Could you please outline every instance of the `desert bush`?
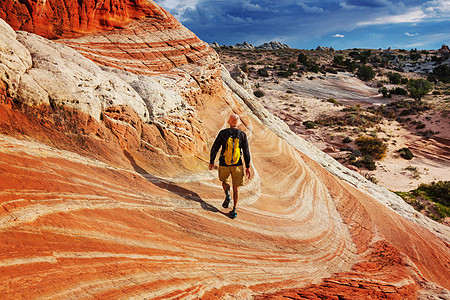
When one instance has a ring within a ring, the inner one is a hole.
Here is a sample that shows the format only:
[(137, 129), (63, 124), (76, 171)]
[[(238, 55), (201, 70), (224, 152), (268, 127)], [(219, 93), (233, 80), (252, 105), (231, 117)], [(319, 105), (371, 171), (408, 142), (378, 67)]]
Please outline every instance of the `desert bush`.
[(439, 133), (438, 131), (429, 130), (425, 130), (425, 131), (418, 132), (418, 134), (426, 138), (429, 138), (436, 134), (440, 134)]
[(362, 158), (361, 163), (362, 161), (363, 166), (367, 169), (371, 171), (376, 170), (376, 166), (374, 158), (370, 155), (364, 155)]
[(415, 99), (416, 101), (420, 101), (422, 97), (426, 95), (432, 88), (432, 84), (428, 80), (422, 79), (417, 79), (415, 80), (410, 80), (407, 85), (407, 89), (409, 92), (411, 97)]
[(416, 61), (420, 59), (421, 58), (421, 54), (416, 50), (418, 49), (411, 49), (409, 53), (409, 58), (414, 61)]
[(329, 73), (336, 74), (339, 72), (333, 68), (329, 67), (327, 69), (326, 67), (324, 71)]
[(450, 83), (450, 66), (449, 66), (446, 64), (441, 64), (433, 69), (432, 75), (436, 77), (439, 80), (445, 83)]
[(401, 79), (401, 84), (407, 84), (409, 80), (407, 79), (409, 78), (403, 77)]
[(406, 89), (399, 87), (395, 87), (397, 88), (394, 88), (390, 90), (390, 94), (395, 95), (407, 95), (407, 93), (408, 93)]
[(379, 89), (378, 92), (382, 94), (384, 98), (390, 98), (392, 97), (390, 91), (390, 90), (385, 87), (383, 87)]
[(255, 91), (254, 90), (254, 95), (259, 98), (263, 97), (265, 95), (263, 91), (259, 89)]
[(291, 70), (287, 70), (285, 71), (281, 71), (277, 73), (278, 76), (284, 78), (288, 78), (293, 74)]
[(243, 72), (247, 73), (249, 72), (249, 68), (247, 63), (241, 63), (239, 67), (240, 67), (240, 68)]
[(257, 74), (260, 76), (265, 77), (269, 77), (269, 74), (267, 68), (260, 68), (259, 70), (258, 68)]
[(298, 56), (298, 62), (302, 64), (305, 64), (308, 60), (307, 56), (305, 54), (301, 53)]
[(364, 64), (368, 62), (370, 57), (371, 57), (372, 53), (372, 50), (368, 49), (369, 50), (365, 50), (359, 54), (359, 57), (358, 57), (361, 62), (362, 63)]
[(386, 75), (388, 76), (390, 82), (394, 84), (400, 84), (402, 76), (398, 73), (390, 72)]
[(345, 62), (344, 60), (344, 56), (342, 55), (335, 55), (333, 61), (334, 64), (338, 66), (343, 66)]
[(420, 190), (426, 192), (429, 197), (434, 202), (440, 203), (448, 207), (450, 206), (450, 181), (440, 181), (436, 182), (432, 182), (431, 184), (420, 184), (418, 188), (418, 190)]
[(303, 122), (303, 125), (308, 129), (313, 129), (318, 127), (316, 123), (312, 121), (307, 121)]
[(425, 124), (420, 122), (420, 124), (419, 122), (416, 126), (416, 129), (423, 129), (427, 126)]
[(357, 69), (357, 65), (356, 62), (352, 61), (351, 59), (347, 59), (345, 62), (346, 67), (349, 72), (353, 72)]
[(380, 139), (376, 137), (360, 136), (362, 137), (357, 138), (356, 141), (357, 146), (358, 144), (359, 149), (363, 155), (368, 155), (377, 160), (384, 158), (386, 154), (387, 148), (387, 144), (386, 144)]
[(351, 143), (352, 141), (352, 139), (351, 138), (347, 136), (347, 137), (344, 138), (342, 142), (345, 143)]
[(398, 119), (399, 116), (415, 115), (419, 113), (431, 109), (430, 105), (424, 102), (420, 102), (406, 99), (403, 99), (398, 101), (392, 102), (388, 104), (385, 107), (383, 106), (376, 110), (380, 112), (386, 117), (392, 119)]
[(320, 66), (318, 64), (314, 64), (311, 68), (311, 71), (315, 73), (318, 73), (320, 70)]
[(358, 68), (357, 75), (361, 80), (366, 81), (372, 80), (375, 76), (376, 75), (375, 72), (371, 66), (365, 65), (363, 65)]
[(420, 179), (421, 175), (418, 168), (417, 167), (409, 166), (403, 169), (410, 171), (411, 173), (411, 177), (412, 175), (413, 179)]
[(339, 106), (342, 105), (341, 103), (334, 98), (328, 98), (326, 101), (335, 105), (335, 106)]
[(410, 150), (409, 148), (405, 147), (399, 150), (398, 151), (401, 157), (405, 158), (403, 159), (411, 160), (414, 156)]

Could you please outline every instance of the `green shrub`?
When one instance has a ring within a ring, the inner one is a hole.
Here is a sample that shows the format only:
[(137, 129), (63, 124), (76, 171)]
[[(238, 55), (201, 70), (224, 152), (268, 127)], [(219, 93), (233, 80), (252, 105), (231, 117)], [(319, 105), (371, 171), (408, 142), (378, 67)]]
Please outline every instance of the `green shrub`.
[(430, 184), (420, 184), (417, 190), (424, 191), (429, 197), (434, 202), (440, 203), (445, 206), (449, 207), (450, 205), (450, 181), (439, 181), (437, 182), (433, 182)]
[(403, 148), (399, 150), (398, 151), (401, 157), (405, 158), (403, 159), (411, 160), (414, 156), (410, 150), (408, 150), (410, 149), (406, 147), (404, 148)]
[(396, 89), (391, 89), (390, 92), (391, 94), (396, 95), (407, 95), (407, 93), (408, 93), (406, 89), (399, 87), (394, 88)]
[(351, 138), (347, 136), (347, 138), (346, 136), (343, 140), (343, 143), (351, 143), (352, 141), (352, 139)]
[(320, 70), (320, 66), (318, 64), (314, 64), (311, 68), (311, 71), (315, 73), (318, 73)]
[(419, 79), (415, 80), (410, 80), (407, 85), (407, 89), (409, 92), (411, 97), (418, 101), (420, 101), (422, 97), (426, 95), (432, 88), (432, 84), (428, 80), (422, 79)]
[(335, 55), (333, 61), (334, 64), (339, 66), (343, 66), (344, 64), (344, 56), (342, 55)]
[(434, 68), (432, 74), (437, 77), (436, 78), (445, 83), (450, 83), (450, 66), (449, 66), (445, 64), (442, 64)]
[(376, 166), (375, 161), (373, 157), (369, 155), (364, 155), (361, 161), (363, 165), (366, 169), (373, 171), (371, 170), (376, 170)]
[(292, 75), (292, 71), (290, 70), (286, 70), (288, 71), (281, 71), (277, 73), (277, 75), (284, 78), (288, 78)]
[(329, 98), (328, 97), (327, 102), (332, 103), (336, 106), (340, 106), (342, 104), (340, 103), (334, 98)]
[(389, 79), (390, 82), (394, 84), (400, 84), (401, 80), (401, 78), (402, 76), (398, 73), (389, 72), (387, 75)]
[(363, 65), (358, 68), (357, 75), (361, 80), (366, 81), (372, 80), (375, 76), (376, 74), (372, 67), (367, 65)]
[(257, 74), (260, 76), (265, 77), (269, 77), (269, 76), (267, 68), (260, 68), (262, 69), (258, 69)]
[(307, 129), (313, 129), (318, 127), (316, 123), (312, 121), (306, 121), (302, 123), (304, 124), (302, 125), (306, 126)]
[(379, 89), (378, 92), (382, 94), (384, 98), (390, 98), (392, 97), (390, 91), (390, 90), (385, 87), (383, 87)]
[(326, 72), (334, 74), (337, 74), (338, 73), (337, 70), (336, 70), (333, 68), (329, 67), (325, 69), (325, 73)]
[(301, 53), (298, 56), (298, 62), (302, 64), (305, 64), (308, 60), (307, 56), (305, 54)]
[(263, 91), (258, 89), (259, 90), (254, 91), (254, 95), (259, 98), (263, 97), (265, 95)]
[(356, 143), (358, 146), (361, 153), (365, 155), (369, 155), (375, 159), (378, 160), (384, 158), (386, 154), (387, 149), (387, 145), (380, 139), (376, 137), (361, 136), (357, 140), (356, 138)]

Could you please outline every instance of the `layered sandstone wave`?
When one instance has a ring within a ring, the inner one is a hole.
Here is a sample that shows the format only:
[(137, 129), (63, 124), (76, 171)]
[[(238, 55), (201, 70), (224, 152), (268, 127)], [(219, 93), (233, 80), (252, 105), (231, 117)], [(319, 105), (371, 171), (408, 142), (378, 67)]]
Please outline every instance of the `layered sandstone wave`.
[[(372, 298), (411, 299), (432, 296), (449, 297), (449, 229), (418, 215), (394, 195), (346, 169), (289, 131), (288, 127), (261, 107), (254, 98), (232, 81), (212, 52), (159, 68), (149, 61), (140, 67), (138, 58), (123, 59), (129, 54), (123, 42), (132, 31), (147, 31), (149, 24), (172, 22), (168, 20), (143, 17), (127, 23), (127, 28), (99, 32), (72, 40), (51, 41), (30, 33), (16, 32), (0, 21), (3, 30), (0, 67), (0, 248), (0, 293), (9, 299), (53, 298), (145, 299), (158, 298), (273, 298), (278, 297)], [(239, 114), (250, 141), (254, 174), (242, 189), (237, 219), (231, 220), (221, 206), (223, 193), (215, 172), (207, 171), (209, 147), (231, 111)], [(170, 40), (162, 29), (143, 36)], [(145, 53), (150, 48), (139, 42), (132, 45)], [(196, 47), (186, 40), (179, 47), (192, 50)]]
[(0, 17), (9, 23), (13, 29), (31, 32), (50, 39), (72, 38), (63, 42), (95, 62), (104, 65), (127, 70), (139, 74), (152, 74), (156, 72), (166, 71), (190, 63), (195, 63), (212, 53), (212, 49), (195, 35), (184, 27), (172, 16), (162, 9), (153, 1), (149, 0), (127, 1), (83, 0), (85, 1), (68, 0), (64, 1), (52, 0), (35, 1), (29, 0), (21, 1), (8, 0), (0, 2)]

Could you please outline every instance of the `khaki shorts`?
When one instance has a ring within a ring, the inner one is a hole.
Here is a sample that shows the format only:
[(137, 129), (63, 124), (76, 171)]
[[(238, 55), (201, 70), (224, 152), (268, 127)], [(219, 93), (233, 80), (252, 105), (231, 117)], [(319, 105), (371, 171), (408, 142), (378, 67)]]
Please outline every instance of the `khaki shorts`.
[(243, 186), (244, 184), (244, 170), (242, 165), (240, 166), (219, 166), (218, 172), (219, 174), (219, 180), (225, 183), (227, 183), (230, 175), (231, 173), (233, 187), (234, 186)]

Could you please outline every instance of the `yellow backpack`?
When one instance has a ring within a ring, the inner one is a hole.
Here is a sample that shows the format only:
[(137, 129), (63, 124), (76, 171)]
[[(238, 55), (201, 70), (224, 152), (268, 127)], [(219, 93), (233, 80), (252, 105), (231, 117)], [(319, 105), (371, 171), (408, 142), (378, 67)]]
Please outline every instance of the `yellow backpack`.
[(241, 153), (239, 145), (239, 138), (240, 130), (235, 136), (231, 135), (228, 139), (226, 145), (226, 147), (224, 153), (225, 163), (228, 165), (235, 165), (239, 161)]

